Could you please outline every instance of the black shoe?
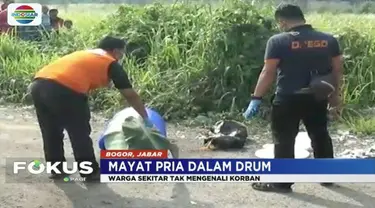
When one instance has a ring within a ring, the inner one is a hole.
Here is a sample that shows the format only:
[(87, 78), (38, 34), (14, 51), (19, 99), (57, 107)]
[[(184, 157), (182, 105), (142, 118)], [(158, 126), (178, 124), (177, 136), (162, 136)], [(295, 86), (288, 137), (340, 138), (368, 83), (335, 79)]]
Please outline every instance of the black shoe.
[(320, 183), (320, 185), (326, 187), (330, 187), (334, 186), (334, 183)]
[(100, 171), (97, 171), (93, 173), (84, 177), (85, 178), (85, 182), (100, 182)]
[(49, 179), (57, 180), (60, 179), (64, 179), (64, 178), (69, 176), (69, 174), (65, 173), (58, 174), (56, 173), (52, 173), (49, 177)]
[(258, 191), (269, 192), (284, 193), (288, 193), (292, 192), (292, 190), (290, 186), (281, 186), (277, 184), (273, 183), (253, 183), (252, 186), (253, 189)]

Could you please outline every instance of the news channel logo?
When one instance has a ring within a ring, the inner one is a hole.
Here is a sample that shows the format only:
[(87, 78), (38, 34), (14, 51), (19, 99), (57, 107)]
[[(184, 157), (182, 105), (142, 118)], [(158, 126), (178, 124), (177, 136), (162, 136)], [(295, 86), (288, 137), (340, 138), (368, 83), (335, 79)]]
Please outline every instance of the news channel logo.
[(39, 26), (42, 22), (42, 8), (41, 4), (35, 3), (13, 3), (8, 6), (7, 14), (8, 18), (8, 24), (12, 26)]
[[(65, 162), (57, 162), (55, 163), (47, 162), (42, 158), (19, 158), (5, 157), (5, 163), (6, 161), (5, 168), (6, 173), (5, 176), (5, 183), (51, 183), (51, 179), (47, 176), (53, 172), (58, 173), (65, 172), (67, 175), (63, 178), (52, 181), (65, 183), (70, 182), (82, 182), (86, 181), (86, 178), (81, 177), (80, 174), (91, 174), (93, 171), (91, 162), (87, 161), (82, 162), (78, 164), (78, 163), (74, 161), (74, 158), (65, 158), (68, 160)], [(55, 169), (58, 167), (59, 165), (59, 169)]]
[[(13, 173), (15, 174), (19, 174), (21, 170), (25, 170), (32, 174), (37, 175), (41, 174), (46, 173), (50, 174), (55, 173), (61, 174), (62, 172), (61, 171), (68, 174), (73, 174), (78, 172), (82, 174), (89, 174), (93, 173), (92, 162), (86, 161), (78, 163), (79, 162), (69, 162), (72, 164), (72, 168), (69, 168), (69, 163), (65, 161), (63, 162), (47, 162), (43, 163), (39, 160), (34, 160), (31, 162), (21, 161), (17, 161), (13, 163)], [(62, 170), (59, 169), (58, 166), (62, 166)]]

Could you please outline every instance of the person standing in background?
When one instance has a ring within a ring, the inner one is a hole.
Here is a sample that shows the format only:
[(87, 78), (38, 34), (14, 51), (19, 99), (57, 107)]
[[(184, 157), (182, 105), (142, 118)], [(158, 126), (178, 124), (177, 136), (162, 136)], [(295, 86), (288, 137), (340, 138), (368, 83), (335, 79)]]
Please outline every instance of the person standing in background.
[[(277, 77), (277, 88), (272, 102), (271, 119), (271, 129), (274, 142), (274, 158), (294, 158), (294, 151), (295, 139), (298, 133), (300, 121), (303, 121), (311, 141), (315, 158), (334, 158), (332, 140), (329, 134), (327, 125), (328, 121), (328, 105), (340, 112), (340, 93), (342, 74), (342, 57), (338, 41), (331, 35), (316, 30), (306, 23), (304, 15), (298, 6), (290, 4), (282, 4), (276, 9), (275, 18), (281, 29), (285, 32), (272, 36), (267, 43), (265, 55), (265, 64), (261, 73), (250, 103), (244, 115), (245, 119), (250, 119), (257, 114), (261, 100)], [(280, 192), (291, 192), (292, 183), (253, 183), (252, 188), (259, 191)], [(320, 185), (333, 185), (330, 183), (324, 183)]]
[(49, 11), (50, 23), (52, 28), (58, 31), (59, 29), (59, 28), (63, 27), (64, 20), (62, 18), (58, 17), (58, 10), (56, 9), (52, 9), (50, 10)]
[(73, 22), (70, 20), (65, 20), (64, 23), (64, 27), (69, 30), (71, 30), (73, 26)]
[(11, 33), (13, 27), (8, 24), (7, 8), (9, 4), (14, 3), (14, 1), (10, 0), (5, 0), (3, 4), (1, 5), (0, 18), (0, 34), (7, 34)]
[(5, 34), (9, 32), (7, 31), (12, 27), (8, 24), (7, 19), (7, 9), (0, 11), (0, 32), (1, 34)]
[(42, 7), (42, 25), (45, 31), (50, 31), (51, 29), (51, 22), (49, 14), (48, 15), (49, 10), (48, 6), (44, 5)]

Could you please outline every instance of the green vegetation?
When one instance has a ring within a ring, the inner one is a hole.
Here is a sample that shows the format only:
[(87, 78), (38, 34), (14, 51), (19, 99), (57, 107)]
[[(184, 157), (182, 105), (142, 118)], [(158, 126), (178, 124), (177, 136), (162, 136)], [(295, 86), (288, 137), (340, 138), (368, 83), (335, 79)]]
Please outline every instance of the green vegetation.
[(374, 14), (375, 12), (375, 2), (373, 1), (359, 1), (353, 0), (352, 4), (348, 1), (311, 1), (308, 10), (320, 12), (318, 13), (328, 13), (326, 12), (335, 13), (345, 13), (366, 14)]
[[(247, 3), (233, 2), (214, 6), (178, 4), (170, 5), (153, 4), (145, 7), (123, 6), (108, 17), (103, 14), (110, 14), (109, 10), (91, 9), (92, 13), (74, 11), (62, 16), (74, 20), (77, 31), (73, 33), (66, 32), (41, 43), (24, 42), (6, 37), (0, 37), (0, 95), (7, 101), (20, 103), (35, 71), (59, 56), (76, 50), (94, 46), (99, 38), (106, 34), (114, 34), (127, 38), (131, 44), (128, 58), (125, 63), (127, 71), (142, 96), (148, 104), (162, 112), (169, 118), (194, 117), (199, 114), (210, 112), (226, 112), (233, 115), (242, 111), (249, 101), (249, 95), (254, 86), (263, 63), (263, 56), (265, 44), (268, 38), (277, 31), (270, 20), (272, 16), (269, 9), (260, 10)], [(310, 14), (308, 20), (317, 27), (338, 36), (346, 56), (345, 69), (345, 86), (343, 93), (346, 109), (356, 109), (373, 105), (375, 101), (375, 52), (374, 33), (375, 17), (371, 15), (350, 15)], [(111, 112), (123, 105), (116, 91), (107, 89), (94, 92), (91, 100), (93, 108)], [(349, 125), (358, 122), (350, 120)], [(88, 11), (87, 7), (82, 8)]]

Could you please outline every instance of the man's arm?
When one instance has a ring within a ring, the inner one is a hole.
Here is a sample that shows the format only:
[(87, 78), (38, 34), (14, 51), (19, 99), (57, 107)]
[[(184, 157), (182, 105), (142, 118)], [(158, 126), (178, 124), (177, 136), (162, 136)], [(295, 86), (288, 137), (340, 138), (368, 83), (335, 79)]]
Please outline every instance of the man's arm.
[(112, 80), (114, 84), (115, 87), (120, 91), (123, 96), (128, 102), (143, 118), (143, 119), (147, 119), (148, 117), (146, 110), (142, 101), (140, 97), (137, 92), (133, 89), (128, 77), (122, 66), (118, 63), (114, 62), (110, 65), (109, 70), (109, 76)]
[(276, 71), (281, 58), (281, 52), (280, 44), (276, 38), (272, 37), (268, 40), (266, 47), (265, 56), (265, 63), (261, 73), (258, 79), (258, 81), (253, 95), (254, 97), (258, 97), (260, 98), (264, 96), (272, 85), (275, 79), (276, 75)]
[(332, 69), (332, 73), (334, 77), (335, 81), (334, 86), (335, 84), (335, 92), (333, 95), (339, 96), (339, 95), (341, 91), (342, 82), (343, 74), (343, 59), (341, 51), (337, 39), (334, 38), (332, 41), (331, 46), (331, 57), (332, 57), (331, 61)]

